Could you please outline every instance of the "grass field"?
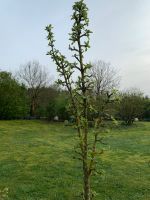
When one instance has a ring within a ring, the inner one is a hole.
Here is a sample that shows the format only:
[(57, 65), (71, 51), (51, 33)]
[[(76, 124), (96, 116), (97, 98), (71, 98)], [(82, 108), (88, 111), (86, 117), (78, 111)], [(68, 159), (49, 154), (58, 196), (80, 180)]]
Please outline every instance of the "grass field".
[[(82, 182), (81, 177), (81, 166), (79, 161), (73, 159), (74, 152), (73, 148), (75, 144), (75, 140), (74, 140), (76, 132), (72, 127), (66, 127), (62, 124), (41, 122), (42, 121), (0, 121), (0, 189), (7, 187), (10, 200), (75, 200), (80, 199), (78, 196), (81, 191)], [(118, 128), (106, 134), (105, 142), (107, 143), (105, 150), (99, 162), (100, 166), (103, 170), (103, 175), (92, 178), (94, 189), (97, 193), (96, 200), (150, 200), (150, 127), (150, 123), (139, 123), (130, 128)]]

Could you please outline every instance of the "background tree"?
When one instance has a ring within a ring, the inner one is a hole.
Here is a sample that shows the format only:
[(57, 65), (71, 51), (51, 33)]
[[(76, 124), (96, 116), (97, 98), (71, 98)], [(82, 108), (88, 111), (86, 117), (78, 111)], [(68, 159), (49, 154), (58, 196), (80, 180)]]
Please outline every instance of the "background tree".
[(28, 111), (27, 102), (27, 92), (26, 88), (22, 85), (19, 84), (11, 74), (11, 73), (3, 71), (4, 72), (0, 72), (0, 119), (9, 119), (18, 118), (26, 116)]
[(40, 65), (38, 61), (32, 61), (34, 62), (29, 62), (26, 64), (21, 66), (17, 74), (21, 83), (22, 83), (27, 87), (30, 100), (30, 114), (31, 116), (35, 116), (37, 107), (38, 105), (38, 100), (41, 90), (42, 87), (45, 87), (48, 83), (48, 74), (45, 68), (41, 65)]
[(150, 98), (147, 96), (145, 96), (144, 99), (144, 106), (143, 104), (144, 110), (142, 115), (142, 119), (147, 120), (145, 121), (150, 121)]
[(95, 104), (98, 112), (99, 117), (100, 116), (105, 114), (110, 115), (114, 113), (114, 107), (113, 105), (116, 100), (116, 93), (119, 87), (120, 82), (120, 78), (118, 73), (116, 69), (113, 67), (112, 67), (110, 63), (107, 63), (101, 60), (98, 61), (90, 64), (92, 67), (90, 68), (89, 73), (93, 81), (94, 86), (94, 90), (91, 92), (95, 100)]
[(126, 125), (130, 125), (133, 124), (135, 118), (140, 118), (142, 115), (144, 108), (144, 101), (143, 94), (138, 90), (132, 89), (125, 92), (121, 93), (121, 99), (119, 104), (119, 108), (118, 110), (120, 118), (124, 121)]
[(36, 111), (36, 115), (40, 117), (48, 117), (50, 119), (54, 119), (53, 118), (53, 117), (51, 118), (51, 115), (49, 115), (50, 113), (55, 116), (55, 106), (52, 106), (51, 108), (51, 112), (49, 109), (50, 104), (52, 103), (53, 105), (55, 104), (55, 100), (58, 95), (58, 91), (59, 92), (53, 85), (51, 85), (47, 87), (42, 87), (40, 90), (38, 100), (38, 105)]
[(46, 117), (50, 120), (53, 120), (56, 115), (57, 115), (60, 121), (63, 121), (69, 118), (67, 110), (68, 96), (67, 91), (61, 90), (55, 85), (50, 85), (52, 86), (46, 87), (41, 88), (40, 95), (39, 95), (37, 111), (36, 112), (37, 116), (42, 117)]
[[(52, 26), (50, 25), (46, 27), (48, 34), (47, 38), (48, 40), (48, 44), (51, 50), (46, 54), (50, 55), (53, 60), (57, 66), (57, 70), (59, 74), (62, 79), (58, 79), (58, 83), (66, 87), (69, 93), (70, 99), (70, 109), (75, 117), (76, 119), (76, 124), (78, 132), (78, 147), (77, 151), (79, 155), (82, 162), (83, 168), (83, 200), (91, 200), (92, 196), (91, 185), (91, 177), (95, 171), (96, 165), (96, 156), (100, 154), (96, 149), (96, 145), (99, 140), (99, 130), (98, 128), (100, 123), (100, 119), (95, 119), (95, 130), (90, 135), (88, 124), (88, 110), (94, 110), (92, 103), (90, 98), (89, 91), (91, 91), (92, 86), (92, 82), (89, 76), (88, 71), (92, 65), (84, 63), (84, 54), (89, 48), (89, 37), (91, 32), (88, 28), (89, 23), (88, 14), (88, 9), (86, 5), (83, 0), (81, 0), (74, 3), (73, 8), (73, 12), (72, 16), (73, 24), (72, 31), (70, 35), (70, 39), (71, 43), (69, 48), (73, 53), (73, 57), (75, 58), (75, 62), (69, 62), (64, 55), (61, 54), (55, 47), (55, 42), (52, 30)], [(75, 71), (78, 71), (78, 79), (75, 81), (73, 81), (73, 75)]]
[(115, 89), (117, 88), (118, 89), (120, 82), (120, 78), (116, 69), (109, 63), (105, 62), (101, 60), (96, 61), (98, 62), (91, 63), (90, 73), (94, 83), (94, 91), (96, 95), (100, 95), (106, 92), (111, 92), (115, 87)]
[(69, 104), (68, 99), (68, 92), (66, 91), (60, 91), (56, 99), (55, 100), (55, 113), (59, 118), (59, 119), (63, 121), (67, 119), (69, 119), (69, 114), (67, 108), (68, 102)]

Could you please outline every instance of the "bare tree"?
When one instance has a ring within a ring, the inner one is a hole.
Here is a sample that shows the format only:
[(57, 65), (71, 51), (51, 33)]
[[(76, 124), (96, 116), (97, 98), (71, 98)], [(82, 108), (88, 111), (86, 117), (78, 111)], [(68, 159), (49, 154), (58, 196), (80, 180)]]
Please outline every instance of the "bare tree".
[(116, 100), (116, 94), (117, 96), (116, 90), (119, 86), (120, 80), (120, 78), (117, 71), (114, 67), (112, 67), (110, 63), (107, 63), (101, 60), (100, 60), (93, 63), (91, 63), (91, 67), (89, 71), (92, 81), (93, 79), (94, 88), (92, 92), (92, 94), (94, 98), (97, 111), (97, 113), (99, 117), (105, 115), (107, 112), (107, 116), (111, 117), (112, 112), (113, 114), (113, 109), (112, 102), (113, 104)]
[(110, 63), (107, 63), (101, 60), (98, 61), (90, 64), (92, 65), (92, 66), (90, 70), (90, 73), (92, 77), (94, 84), (95, 91), (96, 95), (98, 95), (103, 94), (103, 93), (112, 91), (114, 88), (118, 88), (120, 82), (120, 78), (116, 69), (112, 67)]
[(45, 67), (41, 66), (38, 61), (31, 61), (33, 62), (29, 62), (24, 65), (21, 65), (19, 70), (17, 74), (20, 81), (22, 83), (28, 88), (28, 90), (30, 101), (30, 115), (33, 116), (35, 115), (35, 113), (37, 106), (38, 102), (38, 98), (40, 94), (41, 88), (46, 86), (48, 83), (48, 76)]

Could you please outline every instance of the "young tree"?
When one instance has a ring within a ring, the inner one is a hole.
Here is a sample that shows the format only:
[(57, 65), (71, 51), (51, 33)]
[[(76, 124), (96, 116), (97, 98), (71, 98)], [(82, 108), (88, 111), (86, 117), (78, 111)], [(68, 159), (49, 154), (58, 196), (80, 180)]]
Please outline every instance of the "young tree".
[[(76, 124), (78, 132), (78, 141), (80, 160), (82, 160), (83, 170), (83, 200), (91, 200), (92, 196), (91, 185), (91, 177), (96, 167), (96, 156), (99, 153), (96, 149), (96, 145), (99, 140), (99, 130), (97, 129), (100, 123), (100, 119), (95, 119), (95, 130), (91, 133), (89, 132), (88, 121), (88, 110), (94, 110), (91, 104), (89, 92), (90, 92), (93, 86), (93, 83), (90, 78), (88, 71), (92, 65), (84, 63), (84, 53), (90, 48), (89, 43), (89, 37), (91, 32), (88, 28), (89, 23), (88, 14), (88, 9), (86, 5), (83, 0), (78, 0), (80, 1), (75, 2), (73, 6), (73, 13), (71, 19), (73, 22), (72, 32), (70, 34), (70, 39), (71, 43), (68, 48), (73, 52), (73, 57), (75, 58), (75, 62), (69, 62), (64, 55), (60, 53), (60, 51), (55, 48), (55, 43), (54, 36), (52, 30), (52, 25), (48, 25), (46, 28), (48, 35), (47, 37), (50, 50), (47, 54), (50, 55), (53, 60), (57, 66), (57, 70), (59, 74), (62, 79), (58, 79), (58, 83), (66, 87), (70, 95), (70, 108), (72, 112), (76, 119)], [(76, 70), (78, 71), (78, 79), (75, 81), (73, 81), (73, 75)], [(93, 135), (93, 140), (90, 139)]]
[(22, 83), (28, 88), (28, 92), (30, 101), (30, 114), (31, 116), (35, 116), (38, 103), (38, 99), (41, 91), (41, 88), (46, 86), (48, 82), (48, 76), (46, 70), (43, 66), (40, 65), (38, 61), (34, 61), (32, 62), (28, 62), (27, 64), (20, 66), (20, 68), (17, 75), (18, 75), (19, 78), (21, 83)]

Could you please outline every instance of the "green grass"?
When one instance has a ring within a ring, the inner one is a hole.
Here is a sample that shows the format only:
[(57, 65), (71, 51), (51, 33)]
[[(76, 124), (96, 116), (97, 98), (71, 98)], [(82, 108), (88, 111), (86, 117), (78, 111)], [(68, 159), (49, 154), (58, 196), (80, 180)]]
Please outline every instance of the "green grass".
[[(42, 121), (0, 121), (0, 189), (9, 188), (9, 200), (75, 200), (80, 199), (79, 195), (81, 191), (82, 184), (81, 173), (81, 166), (80, 161), (73, 159), (74, 154), (74, 150), (76, 130), (71, 127), (66, 127), (62, 124), (41, 122)], [(150, 200), (150, 174), (150, 153), (149, 149), (150, 145), (150, 123), (137, 123), (136, 125), (130, 128), (126, 128), (126, 127), (113, 130), (105, 135), (106, 146), (104, 146), (105, 150), (99, 161), (99, 168), (103, 169), (103, 174), (93, 178), (93, 188), (97, 193), (96, 200)]]

